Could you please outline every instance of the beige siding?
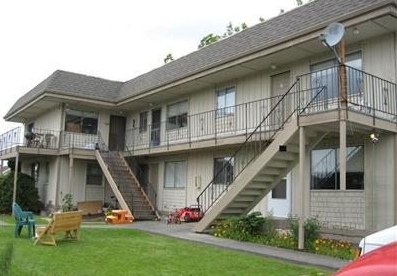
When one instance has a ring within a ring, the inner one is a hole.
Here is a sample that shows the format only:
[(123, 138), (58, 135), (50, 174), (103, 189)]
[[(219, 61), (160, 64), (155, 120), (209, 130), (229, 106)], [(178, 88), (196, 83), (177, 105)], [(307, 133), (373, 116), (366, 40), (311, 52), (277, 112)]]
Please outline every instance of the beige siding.
[(49, 164), (49, 172), (48, 185), (46, 189), (46, 193), (45, 197), (46, 201), (43, 203), (54, 205), (56, 201), (56, 196), (57, 178), (58, 174), (57, 165), (61, 157), (57, 157), (57, 158), (52, 159), (50, 163)]
[(395, 139), (394, 135), (382, 135), (379, 142), (375, 145), (368, 141), (365, 145), (365, 157), (364, 161), (365, 181), (366, 219), (366, 229), (379, 230), (395, 224), (394, 218), (395, 216), (393, 207), (395, 203), (395, 197), (392, 191), (396, 190), (395, 181), (396, 173), (394, 169), (397, 161), (394, 155)]
[(100, 111), (98, 115), (98, 130), (101, 137), (106, 144), (108, 144), (109, 134), (110, 116), (110, 112), (108, 111)]
[(213, 154), (209, 150), (205, 152), (197, 152), (189, 154), (188, 163), (188, 178), (187, 201), (188, 205), (197, 204), (196, 198), (202, 191), (206, 186), (212, 179), (213, 175)]
[(61, 130), (61, 125), (62, 111), (61, 107), (60, 107), (53, 109), (37, 118), (34, 123), (34, 128), (48, 130), (54, 130), (58, 131)]
[(206, 88), (206, 89), (199, 91), (196, 93), (190, 95), (189, 104), (189, 115), (203, 112), (208, 111), (215, 109), (215, 88)]
[(391, 34), (389, 34), (369, 40), (364, 43), (363, 58), (364, 56), (364, 71), (381, 77), (387, 80), (391, 81), (396, 82), (396, 44), (395, 37)]
[(256, 73), (243, 78), (242, 78), (237, 81), (236, 88), (236, 104), (240, 104), (258, 100), (264, 97), (267, 89), (264, 87), (263, 82), (266, 81), (266, 76), (262, 73)]

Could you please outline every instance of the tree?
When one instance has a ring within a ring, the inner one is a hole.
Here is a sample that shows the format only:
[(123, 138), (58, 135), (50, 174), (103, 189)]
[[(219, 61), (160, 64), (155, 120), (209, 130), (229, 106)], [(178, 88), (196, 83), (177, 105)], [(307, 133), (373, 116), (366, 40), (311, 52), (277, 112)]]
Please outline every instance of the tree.
[(226, 30), (225, 32), (222, 36), (211, 33), (205, 36), (200, 40), (200, 44), (198, 46), (199, 49), (203, 47), (207, 46), (222, 39), (229, 37), (247, 28), (248, 27), (246, 23), (241, 23), (240, 26), (233, 26), (232, 22), (228, 22), (230, 23), (226, 26)]
[(174, 59), (171, 53), (170, 53), (164, 58), (164, 62), (165, 64), (169, 62), (174, 60)]
[(211, 44), (219, 40), (220, 40), (221, 37), (218, 35), (214, 35), (212, 32), (201, 39), (200, 44), (199, 43), (198, 48), (201, 48)]
[[(43, 204), (39, 200), (38, 190), (35, 186), (35, 180), (31, 176), (22, 173), (18, 173), (17, 184), (17, 189), (16, 200), (23, 210), (29, 210), (38, 213), (43, 208)], [(13, 188), (14, 184), (14, 171), (7, 174), (0, 176), (0, 213), (11, 213), (12, 211)]]

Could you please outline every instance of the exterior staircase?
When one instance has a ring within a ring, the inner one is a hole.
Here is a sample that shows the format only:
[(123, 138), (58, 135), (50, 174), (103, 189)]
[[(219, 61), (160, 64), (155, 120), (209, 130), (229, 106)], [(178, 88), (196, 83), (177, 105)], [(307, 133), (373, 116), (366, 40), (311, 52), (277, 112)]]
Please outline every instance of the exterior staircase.
[(128, 213), (133, 216), (135, 220), (154, 220), (161, 219), (155, 208), (142, 188), (139, 182), (133, 173), (125, 160), (118, 152), (112, 151), (102, 151), (96, 150), (96, 157), (122, 209), (127, 210)]
[[(296, 100), (296, 95), (290, 91), (296, 86), (297, 81), (279, 100), (263, 120), (240, 147), (236, 151), (222, 169), (215, 175), (213, 180), (206, 186), (198, 197), (197, 202), (205, 214), (202, 220), (197, 223), (193, 230), (197, 232), (202, 232), (217, 221), (231, 217), (244, 215), (250, 212), (279, 182), (299, 161), (299, 133), (298, 114), (302, 112), (311, 104), (310, 100), (303, 108), (299, 107), (291, 111), (289, 107), (295, 106)], [(310, 150), (323, 139), (326, 133), (306, 130), (306, 148)], [(227, 173), (231, 166), (235, 169), (231, 183), (222, 184), (216, 183), (218, 176)], [(243, 165), (237, 166), (242, 161)]]
[[(299, 130), (296, 119), (292, 119), (286, 124), (284, 128), (264, 151), (248, 166), (241, 173), (230, 186), (223, 196), (220, 197), (205, 214), (203, 218), (195, 227), (194, 231), (199, 232), (203, 232), (212, 224), (217, 220), (221, 220), (230, 217), (243, 215), (249, 213), (292, 169), (299, 162)], [(306, 147), (310, 149), (323, 139), (326, 133), (309, 132), (307, 139), (308, 143)]]

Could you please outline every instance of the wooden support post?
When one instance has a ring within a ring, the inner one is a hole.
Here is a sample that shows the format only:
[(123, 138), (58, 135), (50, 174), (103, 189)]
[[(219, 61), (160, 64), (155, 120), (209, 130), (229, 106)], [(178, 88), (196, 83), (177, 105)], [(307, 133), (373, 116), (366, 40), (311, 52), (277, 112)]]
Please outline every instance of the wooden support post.
[(347, 140), (346, 142), (347, 108), (347, 101), (348, 97), (347, 88), (347, 80), (345, 62), (345, 43), (343, 39), (339, 42), (338, 53), (340, 59), (339, 68), (339, 94), (340, 106), (339, 110), (340, 130), (340, 142), (339, 163), (340, 185), (340, 190), (346, 190), (346, 148)]
[(299, 214), (298, 249), (303, 251), (304, 247), (304, 232), (305, 208), (306, 203), (305, 201), (310, 199), (306, 199), (305, 192), (305, 188), (306, 182), (305, 184), (306, 163), (305, 165), (306, 159), (306, 137), (305, 128), (301, 126), (299, 129), (299, 185), (301, 193), (300, 194), (300, 199), (298, 205)]
[(72, 187), (73, 183), (73, 179), (74, 163), (74, 159), (73, 154), (70, 154), (69, 157), (70, 158), (69, 161), (69, 184), (68, 182), (69, 186), (69, 193), (71, 194), (73, 190)]

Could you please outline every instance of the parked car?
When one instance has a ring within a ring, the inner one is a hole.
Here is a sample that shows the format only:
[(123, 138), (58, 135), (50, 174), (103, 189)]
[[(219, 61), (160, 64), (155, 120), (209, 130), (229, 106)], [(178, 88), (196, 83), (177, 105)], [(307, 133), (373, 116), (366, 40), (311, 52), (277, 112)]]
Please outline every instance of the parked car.
[(372, 250), (372, 251), (361, 256), (352, 262), (348, 264), (332, 275), (335, 276), (397, 276), (397, 242), (393, 242), (378, 248)]
[(397, 240), (397, 225), (374, 233), (365, 237), (361, 240), (359, 244), (360, 250), (360, 256), (365, 254), (375, 249), (392, 242)]

